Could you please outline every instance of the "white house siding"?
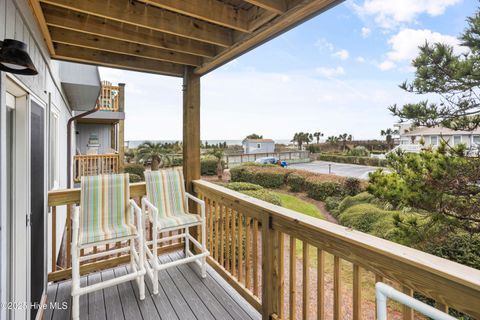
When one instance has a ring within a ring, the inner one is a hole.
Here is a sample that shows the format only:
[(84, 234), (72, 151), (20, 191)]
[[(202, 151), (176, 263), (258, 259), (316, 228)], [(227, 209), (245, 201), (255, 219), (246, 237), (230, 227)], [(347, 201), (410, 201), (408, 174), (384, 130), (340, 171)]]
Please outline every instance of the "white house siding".
[(273, 142), (253, 142), (244, 141), (243, 143), (244, 153), (247, 154), (269, 153), (273, 153), (275, 150), (275, 143)]
[[(11, 38), (25, 42), (28, 47), (28, 51), (39, 73), (37, 76), (19, 76), (15, 78), (34, 95), (48, 106), (45, 113), (47, 129), (49, 121), (49, 100), (58, 109), (59, 123), (59, 157), (58, 162), (59, 182), (58, 187), (63, 188), (67, 187), (67, 122), (71, 115), (70, 109), (61, 89), (58, 71), (58, 62), (51, 61), (42, 36), (37, 26), (36, 21), (26, 0), (0, 0), (0, 40)], [(5, 269), (8, 263), (6, 254), (7, 243), (5, 235), (6, 225), (6, 217), (12, 213), (6, 212), (6, 128), (6, 111), (5, 100), (6, 90), (5, 86), (7, 77), (5, 73), (0, 72), (0, 129), (0, 148), (1, 152), (0, 163), (1, 180), (0, 191), (1, 232), (0, 237), (0, 299), (2, 303), (7, 302), (6, 289), (6, 283), (10, 278)], [(65, 223), (66, 215), (65, 208), (58, 208), (57, 215), (57, 239), (61, 238)], [(5, 308), (0, 308), (0, 319), (8, 319)], [(51, 230), (50, 214), (48, 216), (48, 230)], [(51, 252), (49, 242), (46, 253)], [(51, 239), (49, 232), (47, 240)], [(57, 250), (60, 245), (57, 241)], [(48, 146), (48, 138), (45, 145)]]

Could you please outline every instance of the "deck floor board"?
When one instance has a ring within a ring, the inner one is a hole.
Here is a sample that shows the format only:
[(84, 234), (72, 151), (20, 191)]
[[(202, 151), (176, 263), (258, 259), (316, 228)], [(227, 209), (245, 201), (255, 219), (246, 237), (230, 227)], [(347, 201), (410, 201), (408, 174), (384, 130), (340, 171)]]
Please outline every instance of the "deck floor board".
[[(206, 279), (201, 279), (198, 266), (192, 263), (171, 268), (159, 272), (159, 295), (153, 295), (153, 286), (149, 278), (145, 276), (146, 289), (145, 300), (140, 301), (136, 282), (132, 281), (94, 292), (80, 298), (80, 314), (82, 319), (107, 319), (111, 320), (134, 319), (150, 320), (155, 319), (169, 320), (186, 319), (212, 319), (216, 320), (247, 319), (257, 320), (261, 318), (260, 314), (252, 307), (212, 269), (208, 267)], [(55, 308), (46, 310), (44, 319), (70, 319), (71, 313), (71, 280), (50, 284), (47, 293), (48, 302), (56, 302), (59, 306), (63, 301), (68, 303), (68, 309)], [(129, 270), (129, 266), (122, 266), (117, 268), (90, 274), (81, 279), (83, 287), (86, 283), (91, 284), (125, 274)], [(159, 258), (164, 262), (179, 259), (184, 253), (172, 253)]]

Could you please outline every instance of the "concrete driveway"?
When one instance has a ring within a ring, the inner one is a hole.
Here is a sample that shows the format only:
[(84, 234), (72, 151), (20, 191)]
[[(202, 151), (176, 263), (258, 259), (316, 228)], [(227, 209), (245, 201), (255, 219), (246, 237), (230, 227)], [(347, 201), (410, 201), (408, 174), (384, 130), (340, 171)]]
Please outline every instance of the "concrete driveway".
[(307, 163), (293, 164), (289, 165), (290, 168), (299, 169), (318, 173), (339, 175), (340, 176), (353, 177), (361, 179), (368, 180), (368, 173), (375, 171), (380, 168), (378, 167), (340, 163), (321, 161), (312, 161), (314, 162)]

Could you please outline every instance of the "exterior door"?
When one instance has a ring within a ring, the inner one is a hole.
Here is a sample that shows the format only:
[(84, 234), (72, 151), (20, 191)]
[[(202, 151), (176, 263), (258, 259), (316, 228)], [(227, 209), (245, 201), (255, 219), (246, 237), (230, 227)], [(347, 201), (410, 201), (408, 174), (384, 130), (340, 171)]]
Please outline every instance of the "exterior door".
[[(30, 222), (30, 279), (31, 284), (30, 301), (34, 304), (40, 304), (45, 287), (45, 275), (46, 273), (45, 264), (45, 197), (46, 193), (45, 182), (45, 109), (31, 99), (30, 136), (30, 162), (31, 172), (30, 187), (30, 205), (31, 209)], [(35, 319), (38, 309), (34, 308), (31, 311), (31, 319)]]

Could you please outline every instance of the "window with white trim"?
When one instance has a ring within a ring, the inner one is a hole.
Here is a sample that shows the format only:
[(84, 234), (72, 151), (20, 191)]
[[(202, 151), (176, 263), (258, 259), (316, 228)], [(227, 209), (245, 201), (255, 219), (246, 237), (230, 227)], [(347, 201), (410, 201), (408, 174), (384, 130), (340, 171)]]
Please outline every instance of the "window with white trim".
[(434, 146), (438, 145), (438, 136), (431, 136), (430, 139), (430, 143), (433, 147)]
[(49, 128), (49, 188), (54, 189), (59, 187), (59, 132), (59, 114), (57, 110), (52, 106), (50, 113)]
[(261, 144), (259, 143), (257, 143), (257, 148), (260, 149), (261, 148)]
[(473, 143), (478, 146), (480, 146), (480, 135), (474, 135), (473, 138)]
[(459, 135), (455, 135), (453, 138), (454, 147), (455, 146), (461, 144), (462, 140), (462, 137)]

